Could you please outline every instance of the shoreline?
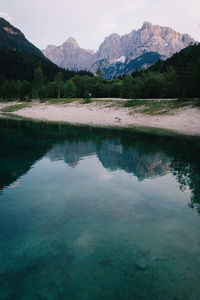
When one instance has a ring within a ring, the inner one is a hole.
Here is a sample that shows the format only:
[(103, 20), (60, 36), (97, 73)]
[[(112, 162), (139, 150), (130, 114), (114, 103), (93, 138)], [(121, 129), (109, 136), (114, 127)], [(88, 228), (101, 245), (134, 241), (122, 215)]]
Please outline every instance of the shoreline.
[[(86, 104), (82, 104), (77, 101), (75, 102), (54, 104), (35, 102), (30, 102), (27, 107), (8, 113), (10, 115), (33, 120), (40, 121), (76, 125), (80, 125), (104, 128), (109, 128), (124, 129), (132, 131), (142, 131), (155, 133), (161, 131), (166, 132), (166, 134), (172, 135), (176, 134), (181, 135), (200, 136), (200, 109), (195, 107), (184, 107), (174, 110), (173, 113), (161, 115), (161, 114), (151, 115), (140, 113), (136, 108), (124, 107), (117, 105), (115, 101), (98, 101)], [(3, 107), (16, 104), (14, 101), (13, 103), (3, 104)]]

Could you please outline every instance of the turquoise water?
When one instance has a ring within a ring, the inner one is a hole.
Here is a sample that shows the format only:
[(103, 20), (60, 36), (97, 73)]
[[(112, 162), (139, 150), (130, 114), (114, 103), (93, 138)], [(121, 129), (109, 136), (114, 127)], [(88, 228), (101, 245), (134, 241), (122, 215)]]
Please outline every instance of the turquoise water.
[(51, 125), (21, 121), (0, 120), (0, 281), (0, 299), (139, 299), (200, 299), (200, 293), (200, 177), (200, 139), (175, 137), (162, 137), (135, 133), (56, 125)]

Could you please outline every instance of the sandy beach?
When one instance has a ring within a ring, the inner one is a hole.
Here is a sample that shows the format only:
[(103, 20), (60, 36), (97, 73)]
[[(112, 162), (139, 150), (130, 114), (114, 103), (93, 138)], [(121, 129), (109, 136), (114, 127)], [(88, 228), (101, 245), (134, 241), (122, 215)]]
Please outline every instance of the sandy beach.
[[(79, 100), (74, 102), (61, 104), (52, 104), (36, 102), (31, 103), (29, 106), (12, 113), (14, 114), (23, 117), (39, 120), (47, 121), (64, 122), (75, 124), (80, 124), (105, 127), (121, 127), (125, 128), (132, 127), (147, 127), (165, 129), (174, 131), (178, 133), (190, 135), (196, 135), (200, 136), (200, 109), (196, 107), (191, 107), (189, 106), (174, 110), (173, 113), (161, 115), (150, 115), (138, 112), (137, 109), (115, 105), (110, 102), (106, 103), (106, 101), (97, 101), (83, 105)], [(0, 108), (6, 105), (2, 104)]]

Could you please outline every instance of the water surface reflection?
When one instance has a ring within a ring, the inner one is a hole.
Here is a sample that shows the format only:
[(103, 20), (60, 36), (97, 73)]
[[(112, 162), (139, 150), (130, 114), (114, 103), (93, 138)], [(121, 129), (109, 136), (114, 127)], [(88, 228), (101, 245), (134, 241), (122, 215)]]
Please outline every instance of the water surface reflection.
[(0, 235), (0, 256), (2, 263), (0, 267), (0, 299), (161, 299), (198, 299), (200, 291), (198, 279), (200, 275), (200, 240), (199, 196), (200, 188), (199, 139), (176, 137), (166, 137), (143, 134), (115, 131), (8, 120), (0, 120)]

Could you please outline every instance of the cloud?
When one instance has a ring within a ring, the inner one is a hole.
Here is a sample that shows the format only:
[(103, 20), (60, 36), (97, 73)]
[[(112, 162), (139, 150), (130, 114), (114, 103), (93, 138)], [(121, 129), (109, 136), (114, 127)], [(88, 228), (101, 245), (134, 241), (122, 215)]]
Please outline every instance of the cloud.
[(7, 13), (5, 12), (1, 12), (0, 10), (0, 17), (1, 17), (5, 19), (10, 22), (14, 21), (13, 20), (11, 16)]

